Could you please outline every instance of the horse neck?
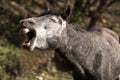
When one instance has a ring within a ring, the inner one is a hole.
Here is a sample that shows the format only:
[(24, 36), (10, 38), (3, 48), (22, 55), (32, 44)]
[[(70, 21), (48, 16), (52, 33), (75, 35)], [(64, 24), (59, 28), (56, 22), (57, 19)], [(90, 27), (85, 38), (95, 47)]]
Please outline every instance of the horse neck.
[[(61, 37), (59, 41), (59, 45), (58, 43), (59, 46), (56, 48), (59, 48), (63, 50), (64, 48), (64, 50), (70, 48), (68, 47), (73, 45), (69, 43), (73, 43), (73, 42), (76, 38), (82, 39), (83, 38), (85, 34), (85, 30), (83, 30), (79, 28), (76, 28), (78, 27), (72, 24), (68, 24), (67, 22), (66, 27), (63, 32), (62, 35), (65, 35)], [(80, 37), (81, 37), (82, 38), (80, 38)]]
[(86, 30), (82, 29), (74, 24), (66, 24), (67, 34), (67, 35), (69, 38), (70, 39), (74, 39), (72, 38), (79, 37), (84, 38), (86, 36), (87, 32)]

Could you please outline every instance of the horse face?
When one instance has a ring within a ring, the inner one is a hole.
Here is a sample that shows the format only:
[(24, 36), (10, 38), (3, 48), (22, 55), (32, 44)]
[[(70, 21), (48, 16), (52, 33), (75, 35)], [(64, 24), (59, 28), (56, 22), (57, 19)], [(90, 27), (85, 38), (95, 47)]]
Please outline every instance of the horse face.
[(48, 49), (52, 49), (50, 48), (54, 49), (58, 46), (59, 40), (63, 34), (62, 34), (64, 29), (66, 28), (66, 21), (63, 20), (60, 16), (50, 15), (46, 15), (39, 17), (29, 18), (21, 20), (22, 24), (23, 22), (24, 29), (23, 27), (22, 31), (26, 36), (27, 34), (27, 38), (26, 39), (22, 44), (26, 46), (30, 47), (30, 50), (34, 50), (34, 48), (38, 48), (43, 50)]

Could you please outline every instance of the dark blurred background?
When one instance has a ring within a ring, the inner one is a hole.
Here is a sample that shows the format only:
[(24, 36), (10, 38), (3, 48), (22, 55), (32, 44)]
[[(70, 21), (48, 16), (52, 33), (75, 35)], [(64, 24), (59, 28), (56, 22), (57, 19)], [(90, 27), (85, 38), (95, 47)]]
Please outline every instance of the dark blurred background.
[[(116, 33), (120, 35), (120, 0), (0, 0), (0, 80), (72, 80), (71, 73), (71, 71), (64, 71), (64, 72), (58, 69), (55, 65), (53, 61), (54, 53), (54, 51), (42, 51), (36, 50), (32, 52), (23, 48), (19, 45), (22, 38), (22, 37), (19, 33), (19, 32), (21, 25), (19, 22), (21, 19), (30, 17), (37, 16), (44, 11), (48, 9), (57, 9), (61, 11), (66, 8), (66, 6), (70, 5), (72, 13), (67, 20), (68, 22), (72, 22), (77, 24), (80, 27), (85, 29), (95, 27), (106, 27), (110, 29), (115, 31)], [(65, 67), (63, 66), (61, 65), (61, 67)]]

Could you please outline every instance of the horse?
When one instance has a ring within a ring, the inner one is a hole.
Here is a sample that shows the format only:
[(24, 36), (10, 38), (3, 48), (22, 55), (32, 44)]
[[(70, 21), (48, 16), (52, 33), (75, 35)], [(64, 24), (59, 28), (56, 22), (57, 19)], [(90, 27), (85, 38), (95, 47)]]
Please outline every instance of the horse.
[(38, 17), (27, 18), (22, 20), (21, 19), (22, 25), (25, 27), (22, 27), (22, 33), (26, 35), (27, 35), (27, 37), (25, 41), (23, 41), (22, 45), (29, 47), (29, 48), (31, 51), (35, 49), (36, 48), (42, 50), (55, 50), (55, 52), (63, 58), (70, 63), (73, 74), (73, 76), (74, 80), (114, 80), (119, 76), (120, 70), (120, 49), (119, 38), (117, 34), (111, 30), (108, 29), (103, 27), (96, 27), (88, 30), (82, 29), (74, 24), (66, 22), (66, 18), (70, 15), (71, 11), (70, 7), (67, 7), (63, 12), (59, 13), (60, 12), (50, 10), (43, 13)]

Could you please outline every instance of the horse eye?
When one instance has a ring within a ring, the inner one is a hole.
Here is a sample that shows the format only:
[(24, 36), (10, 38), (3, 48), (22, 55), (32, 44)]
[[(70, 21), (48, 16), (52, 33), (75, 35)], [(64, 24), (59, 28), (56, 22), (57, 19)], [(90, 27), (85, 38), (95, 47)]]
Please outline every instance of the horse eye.
[(44, 29), (47, 29), (49, 27), (45, 26)]
[(50, 19), (51, 21), (57, 23), (56, 20), (52, 19)]

